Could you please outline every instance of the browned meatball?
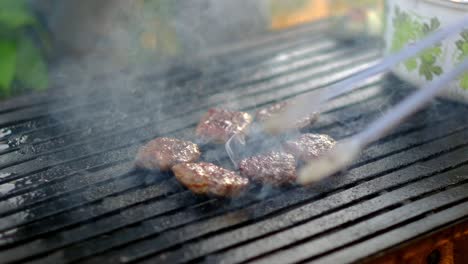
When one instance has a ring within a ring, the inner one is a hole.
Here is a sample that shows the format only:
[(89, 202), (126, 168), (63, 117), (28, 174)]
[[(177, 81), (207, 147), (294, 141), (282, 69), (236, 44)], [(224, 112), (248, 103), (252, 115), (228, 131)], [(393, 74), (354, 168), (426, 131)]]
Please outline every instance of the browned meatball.
[(172, 167), (172, 170), (179, 182), (180, 182), (194, 193), (228, 197), (238, 196), (247, 186), (249, 182), (248, 179), (241, 176), (232, 171), (219, 167), (211, 163), (201, 162), (199, 163), (184, 163), (178, 164)]
[(201, 154), (198, 146), (194, 143), (173, 138), (159, 137), (149, 142), (140, 148), (137, 155), (135, 163), (137, 167), (149, 169), (159, 169), (163, 171), (167, 171), (174, 165), (178, 163), (193, 162), (197, 161)]
[(273, 151), (268, 153), (247, 158), (239, 162), (239, 168), (242, 175), (251, 179), (265, 184), (269, 184), (275, 186), (279, 186), (292, 183), (296, 181), (296, 161), (293, 155), (286, 153)]
[[(258, 110), (256, 114), (256, 120), (260, 123), (262, 124), (266, 122), (274, 115), (279, 114), (285, 111), (287, 106), (288, 106), (295, 103), (292, 101), (281, 101), (283, 102), (278, 102), (267, 107), (262, 109)], [(310, 126), (318, 119), (319, 115), (318, 113), (313, 113), (308, 116), (296, 121), (293, 127), (291, 128), (296, 129), (302, 129)]]
[(252, 117), (247, 113), (235, 111), (231, 111), (222, 109), (212, 108), (202, 117), (196, 129), (196, 135), (203, 140), (208, 142), (221, 144), (225, 143), (233, 135), (239, 133), (247, 134), (247, 130), (252, 121)]
[(308, 134), (303, 134), (294, 140), (286, 141), (283, 146), (286, 151), (292, 154), (299, 160), (306, 162), (316, 158), (333, 147), (337, 143), (334, 139), (327, 135), (323, 134), (318, 134), (306, 133)]

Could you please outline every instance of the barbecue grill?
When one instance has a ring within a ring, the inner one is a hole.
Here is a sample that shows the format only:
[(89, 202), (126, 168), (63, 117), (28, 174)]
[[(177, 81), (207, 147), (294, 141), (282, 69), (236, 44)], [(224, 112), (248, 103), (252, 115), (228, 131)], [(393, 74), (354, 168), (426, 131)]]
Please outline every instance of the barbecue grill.
[[(191, 139), (197, 121), (207, 108), (217, 106), (248, 111), (313, 90), (320, 90), (377, 62), (381, 55), (381, 43), (374, 39), (339, 41), (325, 31), (328, 22), (324, 21), (268, 35), (199, 57), (190, 63), (174, 63), (169, 69), (142, 73), (134, 77), (133, 86), (116, 97), (112, 96), (112, 85), (128, 72), (91, 76), (89, 80), (65, 85), (40, 94), (27, 95), (7, 101), (0, 106), (0, 121), (2, 142), (0, 162), (0, 263), (49, 263), (68, 262), (97, 263), (182, 263), (186, 262), (231, 263), (286, 263), (295, 262), (336, 263), (361, 261), (407, 242), (468, 220), (468, 106), (440, 99), (405, 123), (392, 133), (368, 148), (348, 171), (308, 187), (293, 186), (276, 190), (256, 189), (244, 197), (228, 200), (197, 196), (178, 184), (170, 173), (146, 172), (133, 169), (133, 160), (138, 146), (155, 137), (163, 135)], [(357, 89), (330, 102), (318, 122), (308, 131), (329, 134), (337, 140), (356, 133), (414, 90), (411, 86), (390, 75), (381, 75), (368, 80)], [(230, 167), (226, 152), (205, 146), (205, 159)]]

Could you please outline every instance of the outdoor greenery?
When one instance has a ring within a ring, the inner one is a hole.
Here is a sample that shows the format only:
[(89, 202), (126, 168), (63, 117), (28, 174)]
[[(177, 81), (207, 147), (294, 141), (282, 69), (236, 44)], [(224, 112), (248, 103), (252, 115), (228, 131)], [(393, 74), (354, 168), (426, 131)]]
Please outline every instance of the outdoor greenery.
[[(440, 27), (440, 23), (437, 18), (433, 18), (427, 23), (420, 22), (415, 16), (402, 11), (397, 7), (395, 10), (395, 17), (393, 18), (394, 32), (391, 48), (391, 51), (400, 51), (405, 45), (419, 40), (431, 32), (435, 31)], [(442, 51), (441, 43), (421, 52), (415, 57), (404, 62), (405, 67), (409, 71), (417, 70), (419, 64), (419, 74), (428, 80), (432, 80), (434, 76), (442, 74), (442, 68), (437, 65), (437, 58), (441, 57)]]
[[(459, 52), (457, 59), (458, 62), (462, 62), (463, 60), (468, 58), (468, 30), (465, 30), (460, 34), (461, 38), (460, 40), (456, 41), (456, 46)], [(460, 86), (464, 89), (468, 90), (468, 73), (466, 73), (461, 77), (460, 82)]]
[(5, 97), (13, 94), (23, 89), (44, 89), (48, 87), (47, 68), (43, 55), (37, 43), (45, 44), (40, 28), (40, 25), (30, 10), (25, 0), (0, 0), (0, 97)]

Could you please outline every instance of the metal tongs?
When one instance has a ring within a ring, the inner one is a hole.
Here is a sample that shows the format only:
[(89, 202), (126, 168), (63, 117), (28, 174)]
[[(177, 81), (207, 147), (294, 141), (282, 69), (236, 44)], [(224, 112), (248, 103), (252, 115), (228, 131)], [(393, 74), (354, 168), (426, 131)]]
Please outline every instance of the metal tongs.
[[(298, 183), (305, 184), (315, 182), (342, 170), (350, 165), (363, 149), (373, 142), (381, 138), (409, 117), (427, 104), (445, 88), (446, 84), (468, 70), (468, 58), (451, 71), (442, 75), (437, 79), (423, 87), (418, 91), (414, 93), (373, 123), (362, 132), (356, 135), (342, 140), (332, 149), (321, 157), (309, 163), (299, 172)], [(312, 92), (297, 98), (296, 103), (287, 108), (284, 112), (273, 117), (265, 124), (265, 129), (272, 133), (280, 133), (286, 131), (292, 126), (294, 121), (315, 112), (320, 112), (324, 103), (338, 96), (349, 92), (356, 88), (359, 83), (373, 76), (387, 71), (447, 37), (456, 33), (468, 26), (468, 15), (460, 21), (439, 30), (419, 41), (408, 45), (399, 52), (386, 57), (376, 65), (332, 85), (325, 92)], [(235, 134), (226, 144), (226, 149), (232, 160), (235, 156), (231, 149), (235, 143), (243, 143)]]

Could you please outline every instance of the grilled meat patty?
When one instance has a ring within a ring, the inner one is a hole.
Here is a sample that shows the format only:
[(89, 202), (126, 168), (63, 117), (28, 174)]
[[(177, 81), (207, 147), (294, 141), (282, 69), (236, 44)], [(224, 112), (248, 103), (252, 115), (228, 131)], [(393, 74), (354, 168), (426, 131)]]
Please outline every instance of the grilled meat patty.
[(221, 144), (225, 143), (233, 135), (239, 133), (245, 134), (248, 128), (251, 123), (253, 118), (247, 113), (242, 112), (225, 110), (225, 109), (212, 108), (202, 117), (196, 129), (196, 135), (204, 141), (208, 142)]
[[(256, 120), (260, 123), (262, 124), (266, 122), (274, 115), (281, 113), (286, 110), (286, 107), (295, 103), (292, 101), (282, 101), (271, 105), (268, 107), (258, 110), (256, 114)], [(293, 129), (302, 129), (310, 126), (318, 119), (319, 115), (318, 113), (314, 113), (295, 122)]]
[(296, 178), (296, 160), (292, 154), (281, 152), (272, 151), (268, 153), (251, 157), (244, 159), (239, 162), (239, 168), (241, 175), (258, 182), (275, 186), (279, 186), (295, 182)]
[(140, 148), (137, 155), (135, 163), (137, 167), (149, 169), (159, 169), (163, 171), (167, 171), (174, 165), (178, 163), (195, 162), (198, 160), (201, 154), (198, 146), (191, 142), (172, 138), (162, 137), (158, 137)]
[(217, 166), (211, 163), (202, 162), (198, 163), (185, 163), (177, 164), (171, 168), (179, 182), (195, 193), (228, 197), (238, 196), (247, 186), (250, 181), (246, 178), (241, 176), (234, 172)]
[(334, 139), (327, 135), (323, 134), (318, 134), (306, 133), (308, 134), (303, 134), (296, 139), (284, 142), (283, 148), (289, 153), (290, 153), (296, 157), (296, 159), (307, 162), (316, 158), (333, 147), (336, 143)]

